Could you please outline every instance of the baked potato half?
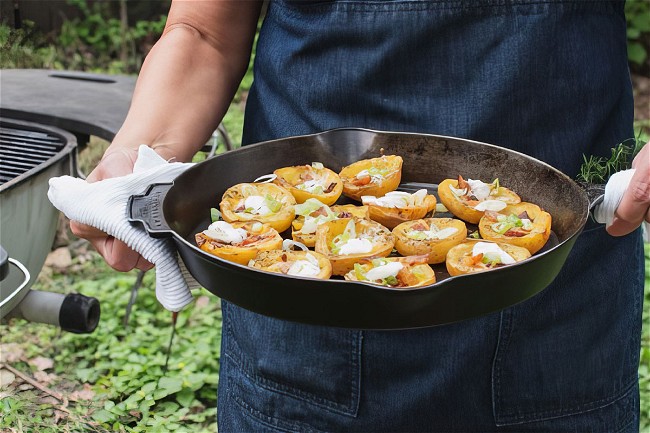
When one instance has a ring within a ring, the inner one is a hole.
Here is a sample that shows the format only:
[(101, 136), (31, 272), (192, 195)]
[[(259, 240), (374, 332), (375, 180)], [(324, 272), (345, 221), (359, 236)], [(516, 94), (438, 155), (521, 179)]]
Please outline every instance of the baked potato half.
[(508, 265), (525, 260), (531, 256), (530, 252), (525, 248), (505, 243), (488, 242), (480, 240), (468, 240), (453, 247), (448, 251), (446, 259), (446, 267), (450, 275), (453, 276), (470, 273), (486, 271)]
[(247, 221), (255, 220), (268, 224), (280, 233), (290, 227), (295, 215), (294, 206), (296, 202), (292, 194), (280, 186), (270, 183), (242, 183), (233, 186), (226, 190), (219, 205), (224, 220), (228, 222)]
[(423, 218), (436, 207), (436, 200), (435, 196), (428, 194), (426, 189), (422, 189), (412, 194), (401, 191), (390, 191), (381, 197), (369, 196), (364, 195), (361, 198), (363, 204), (368, 206), (371, 219), (378, 222), (388, 228), (392, 229), (402, 222)]
[(283, 240), (277, 231), (269, 225), (256, 221), (229, 223), (225, 221), (216, 221), (209, 226), (207, 230), (196, 234), (195, 239), (199, 248), (204, 251), (226, 260), (245, 265), (261, 251), (281, 249)]
[(509, 204), (515, 204), (521, 201), (520, 197), (514, 192), (500, 185), (498, 179), (488, 184), (479, 180), (463, 179), (461, 175), (456, 179), (446, 179), (441, 182), (438, 187), (438, 193), (440, 200), (443, 204), (452, 214), (465, 221), (476, 225), (486, 210), (499, 211)]
[(298, 204), (303, 203), (311, 198), (317, 199), (327, 205), (332, 205), (337, 201), (343, 190), (343, 184), (338, 174), (319, 163), (314, 163), (311, 165), (306, 165), (286, 167), (278, 169), (273, 172), (277, 177), (272, 182), (288, 190), (294, 197)]
[(395, 247), (402, 256), (423, 255), (427, 255), (427, 263), (432, 264), (441, 263), (445, 261), (447, 253), (453, 246), (457, 245), (465, 240), (467, 236), (467, 229), (465, 223), (461, 220), (450, 218), (427, 218), (402, 223), (395, 227), (392, 232), (395, 237)]
[(392, 155), (384, 156), (358, 161), (343, 168), (339, 174), (343, 184), (343, 194), (348, 197), (361, 202), (361, 196), (365, 195), (376, 196), (376, 197), (385, 195), (388, 191), (394, 191), (399, 185), (401, 178), (403, 160), (400, 156)]
[(345, 274), (344, 279), (352, 281), (363, 281), (387, 287), (396, 288), (418, 287), (432, 284), (436, 282), (435, 274), (433, 270), (427, 263), (427, 255), (420, 256), (379, 258), (370, 260), (364, 259), (354, 264), (354, 269)]
[(315, 250), (328, 258), (331, 262), (333, 275), (344, 275), (353, 269), (355, 263), (361, 259), (370, 258), (386, 257), (391, 253), (394, 245), (394, 237), (388, 229), (376, 222), (369, 220), (354, 218), (343, 218), (330, 221), (317, 227)]
[(342, 205), (335, 205), (330, 207), (313, 198), (295, 206), (296, 218), (292, 223), (292, 240), (302, 243), (308, 247), (314, 247), (316, 240), (316, 230), (318, 226), (326, 222), (341, 218), (346, 218), (355, 217), (368, 219), (368, 206)]
[(484, 215), (479, 222), (479, 232), (482, 238), (497, 242), (503, 242), (526, 248), (533, 255), (544, 246), (550, 237), (552, 216), (533, 203), (522, 202), (517, 204), (510, 205), (498, 212), (486, 211)]
[(254, 268), (271, 272), (279, 273), (290, 276), (296, 276), (321, 279), (329, 279), (332, 273), (332, 267), (330, 262), (326, 257), (319, 253), (312, 251), (299, 251), (273, 250), (271, 251), (260, 251), (255, 258), (248, 262), (248, 266)]

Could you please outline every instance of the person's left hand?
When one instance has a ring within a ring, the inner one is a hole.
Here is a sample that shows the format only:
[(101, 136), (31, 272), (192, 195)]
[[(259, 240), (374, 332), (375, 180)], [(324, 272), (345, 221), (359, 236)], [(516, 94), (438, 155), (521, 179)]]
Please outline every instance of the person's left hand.
[(622, 236), (630, 233), (640, 226), (644, 220), (650, 223), (650, 146), (646, 144), (635, 158), (632, 165), (635, 170), (628, 187), (623, 196), (622, 200), (615, 213), (613, 223), (607, 227), (607, 231), (610, 235), (617, 236)]

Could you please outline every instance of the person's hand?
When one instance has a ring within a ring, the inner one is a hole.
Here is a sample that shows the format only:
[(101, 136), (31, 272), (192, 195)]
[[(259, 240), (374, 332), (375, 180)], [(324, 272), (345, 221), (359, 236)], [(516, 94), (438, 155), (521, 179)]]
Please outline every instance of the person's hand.
[(644, 220), (650, 223), (650, 145), (645, 145), (634, 160), (632, 166), (635, 170), (634, 174), (620, 204), (615, 213), (613, 223), (607, 227), (607, 231), (610, 235), (617, 236), (622, 236), (630, 233), (640, 226)]
[[(135, 268), (145, 271), (152, 268), (152, 264), (122, 242), (91, 226), (71, 221), (70, 228), (74, 235), (89, 240), (110, 266), (119, 271), (129, 271)], [(130, 149), (124, 148), (113, 150), (109, 148), (98, 165), (88, 176), (86, 180), (92, 182), (114, 177), (122, 176), (132, 173), (137, 154), (137, 149)]]

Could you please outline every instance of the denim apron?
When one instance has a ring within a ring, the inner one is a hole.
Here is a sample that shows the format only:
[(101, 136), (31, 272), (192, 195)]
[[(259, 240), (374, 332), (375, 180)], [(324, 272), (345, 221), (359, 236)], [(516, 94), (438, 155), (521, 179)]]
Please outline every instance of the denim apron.
[[(591, 222), (579, 238), (560, 275), (550, 287), (524, 303), (491, 315), (446, 326), (404, 331), (360, 331), (301, 325), (265, 317), (223, 302), (224, 319), (218, 404), (219, 432), (420, 432), (629, 432), (638, 430), (638, 368), (644, 267), (639, 231), (622, 238), (609, 237), (602, 226)], [(255, 82), (248, 97), (244, 141), (248, 143), (342, 127), (355, 127), (440, 134), (479, 140), (527, 153), (575, 177), (584, 155), (608, 155), (610, 147), (633, 136), (631, 85), (627, 68), (625, 22), (622, 3), (601, 1), (487, 0), (305, 1), (272, 0), (260, 33), (255, 64)]]

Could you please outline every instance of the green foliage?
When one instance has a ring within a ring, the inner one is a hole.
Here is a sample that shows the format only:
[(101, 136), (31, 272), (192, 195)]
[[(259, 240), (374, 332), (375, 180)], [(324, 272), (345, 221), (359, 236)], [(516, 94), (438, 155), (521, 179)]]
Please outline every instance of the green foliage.
[(631, 62), (641, 66), (648, 58), (648, 42), (650, 39), (650, 3), (646, 0), (627, 0), (625, 7), (625, 11), (627, 22), (628, 57)]
[(158, 20), (152, 21), (138, 21), (134, 26), (125, 28), (123, 23), (115, 17), (111, 7), (111, 2), (103, 2), (97, 1), (90, 4), (85, 0), (67, 0), (70, 4), (76, 6), (81, 12), (82, 17), (63, 22), (58, 39), (58, 46), (64, 59), (64, 65), (65, 69), (86, 70), (95, 70), (100, 69), (109, 73), (136, 73), (140, 68), (146, 51), (163, 32), (166, 21), (166, 16), (160, 16)]
[(577, 178), (578, 181), (597, 184), (605, 184), (614, 173), (625, 170), (630, 168), (634, 156), (638, 153), (645, 143), (641, 138), (641, 131), (636, 138), (632, 138), (618, 144), (612, 149), (610, 157), (600, 157), (592, 155), (587, 158), (584, 154), (583, 157), (583, 163)]
[(57, 64), (56, 60), (57, 56), (55, 47), (45, 45), (45, 38), (34, 30), (34, 23), (25, 19), (23, 23), (23, 28), (15, 30), (4, 24), (0, 24), (0, 68), (54, 68)]
[[(14, 320), (7, 326), (0, 326), (4, 344), (13, 342), (25, 345), (25, 356), (45, 356), (54, 360), (54, 374), (71, 381), (90, 384), (95, 396), (91, 404), (69, 406), (73, 413), (84, 413), (83, 419), (68, 416), (69, 426), (84, 424), (85, 428), (71, 431), (108, 431), (131, 432), (216, 431), (216, 390), (218, 381), (221, 315), (218, 299), (201, 291), (194, 292), (202, 300), (179, 313), (176, 334), (167, 373), (162, 373), (171, 332), (171, 314), (162, 308), (155, 298), (153, 271), (146, 275), (127, 327), (122, 324), (135, 275), (115, 273), (97, 256), (71, 275), (56, 275), (49, 281), (41, 281), (35, 289), (64, 292), (77, 292), (99, 298), (101, 305), (101, 320), (94, 333), (87, 335), (63, 333), (51, 327)], [(39, 403), (36, 397), (23, 393), (0, 402), (0, 430), (22, 426), (23, 431), (65, 431), (46, 415), (56, 409), (56, 405)]]

